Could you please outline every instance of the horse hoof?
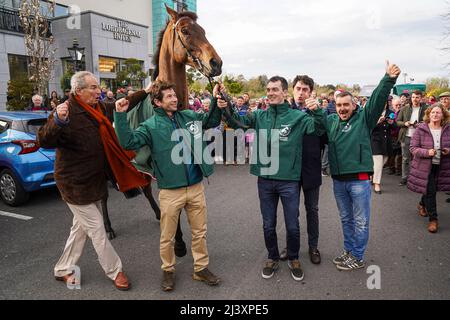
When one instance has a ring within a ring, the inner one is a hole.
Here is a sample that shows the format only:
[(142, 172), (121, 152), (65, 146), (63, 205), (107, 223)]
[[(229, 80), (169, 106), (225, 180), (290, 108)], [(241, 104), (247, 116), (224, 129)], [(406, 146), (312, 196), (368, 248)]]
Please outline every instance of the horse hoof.
[(175, 255), (180, 258), (186, 256), (187, 252), (187, 250), (186, 245), (184, 241), (180, 242), (175, 241), (175, 247), (174, 252), (175, 250)]
[(107, 232), (108, 238), (110, 240), (114, 240), (116, 237), (115, 233), (112, 229), (111, 231)]

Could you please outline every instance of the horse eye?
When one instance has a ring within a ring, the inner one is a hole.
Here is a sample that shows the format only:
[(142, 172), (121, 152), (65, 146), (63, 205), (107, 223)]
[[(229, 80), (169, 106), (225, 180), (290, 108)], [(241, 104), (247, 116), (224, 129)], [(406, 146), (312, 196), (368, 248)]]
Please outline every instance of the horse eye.
[(189, 31), (185, 28), (184, 28), (180, 31), (185, 35), (189, 35)]

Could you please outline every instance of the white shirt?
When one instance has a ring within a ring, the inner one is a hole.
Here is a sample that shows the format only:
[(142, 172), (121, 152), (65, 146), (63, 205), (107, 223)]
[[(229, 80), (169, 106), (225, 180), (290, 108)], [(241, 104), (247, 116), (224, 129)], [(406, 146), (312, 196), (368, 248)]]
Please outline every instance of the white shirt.
[(416, 122), (420, 122), (419, 121), (420, 105), (419, 107), (412, 107), (413, 110), (412, 113), (410, 121), (409, 121), (411, 125), (409, 128), (406, 136), (412, 138), (416, 130), (412, 125), (413, 124)]
[(431, 132), (433, 136), (434, 142), (434, 149), (438, 151), (432, 161), (432, 163), (436, 165), (440, 165), (441, 159), (441, 139), (442, 129), (430, 129)]

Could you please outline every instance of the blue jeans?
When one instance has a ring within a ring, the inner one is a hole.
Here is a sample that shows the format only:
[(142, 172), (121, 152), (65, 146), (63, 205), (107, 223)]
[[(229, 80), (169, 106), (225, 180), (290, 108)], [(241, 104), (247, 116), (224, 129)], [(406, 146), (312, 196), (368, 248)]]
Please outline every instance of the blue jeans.
[(343, 181), (333, 180), (334, 184), (334, 192), (342, 224), (344, 239), (344, 248), (359, 260), (363, 260), (365, 251), (366, 250), (369, 238), (370, 213), (371, 207), (371, 186), (370, 181)]
[(260, 201), (260, 205), (263, 221), (264, 235), (266, 247), (268, 251), (268, 258), (278, 262), (280, 258), (276, 228), (277, 224), (277, 212), (278, 204), (280, 197), (283, 206), (287, 238), (288, 260), (298, 260), (299, 256), (300, 244), (299, 206), (300, 189), (298, 181), (281, 181), (258, 178), (258, 189)]

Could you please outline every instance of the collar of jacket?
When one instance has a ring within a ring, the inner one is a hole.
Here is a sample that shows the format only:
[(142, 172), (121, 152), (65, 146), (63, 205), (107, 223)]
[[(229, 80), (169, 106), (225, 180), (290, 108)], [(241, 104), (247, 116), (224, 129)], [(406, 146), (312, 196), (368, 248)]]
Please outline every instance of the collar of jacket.
[(282, 103), (284, 104), (276, 105), (270, 105), (268, 111), (277, 114), (283, 114), (287, 112), (290, 108), (289, 104), (287, 103)]
[[(159, 115), (160, 116), (166, 117), (170, 119), (171, 119), (163, 108), (158, 107), (154, 109), (155, 113)], [(174, 117), (175, 117), (178, 111), (176, 111), (173, 113)]]

